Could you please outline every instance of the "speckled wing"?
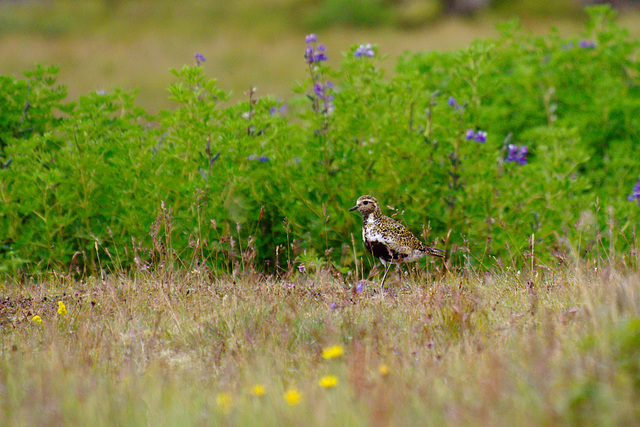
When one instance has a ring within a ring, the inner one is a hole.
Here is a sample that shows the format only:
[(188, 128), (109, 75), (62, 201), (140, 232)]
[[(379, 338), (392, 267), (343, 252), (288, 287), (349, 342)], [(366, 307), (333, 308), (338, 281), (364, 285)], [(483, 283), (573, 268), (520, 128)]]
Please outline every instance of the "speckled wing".
[(386, 217), (384, 220), (374, 224), (366, 229), (363, 229), (363, 236), (369, 250), (373, 255), (387, 262), (394, 262), (409, 257), (413, 254), (414, 250), (411, 246), (412, 242), (411, 237), (421, 248), (422, 244), (409, 232), (409, 230), (400, 223), (390, 218)]
[(400, 259), (405, 262), (412, 262), (420, 258), (426, 254), (427, 247), (406, 227), (396, 220), (389, 218), (389, 227), (394, 231), (392, 231), (397, 237), (397, 241), (392, 244), (392, 249), (400, 255)]

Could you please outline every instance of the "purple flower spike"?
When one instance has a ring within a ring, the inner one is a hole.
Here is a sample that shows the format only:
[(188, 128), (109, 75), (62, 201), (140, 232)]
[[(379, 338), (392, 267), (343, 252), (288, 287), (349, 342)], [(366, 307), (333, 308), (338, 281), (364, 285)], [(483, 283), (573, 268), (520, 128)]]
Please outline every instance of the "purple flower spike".
[(321, 83), (318, 82), (314, 84), (313, 89), (315, 94), (320, 98), (324, 97), (323, 96), (324, 88)]
[(201, 63), (206, 61), (206, 58), (201, 54), (196, 52), (194, 55), (194, 56), (196, 60), (197, 65), (199, 66)]
[(356, 57), (372, 57), (376, 54), (372, 48), (371, 44), (367, 43), (368, 44), (362, 44), (358, 47), (354, 53), (355, 58)]
[(327, 60), (327, 56), (323, 53), (318, 53), (314, 55), (313, 56), (313, 62), (320, 62), (325, 61)]
[(314, 51), (313, 47), (309, 46), (308, 45), (305, 49), (305, 58), (307, 58), (308, 59), (313, 57), (313, 51)]
[(478, 131), (475, 135), (474, 139), (476, 142), (484, 144), (486, 142), (487, 136), (487, 132), (485, 131)]
[(307, 44), (304, 55), (306, 60), (309, 65), (327, 60), (327, 57), (325, 53), (326, 49), (323, 43), (317, 44), (317, 38), (316, 34), (309, 34), (304, 38)]
[(266, 156), (262, 156), (258, 158), (259, 162), (264, 163), (264, 162), (268, 162), (269, 160), (270, 159)]
[(449, 105), (454, 108), (458, 108), (459, 106), (455, 98), (456, 97), (450, 96), (447, 102), (448, 102)]
[(333, 88), (333, 84), (329, 81), (328, 81), (323, 84), (319, 82), (316, 82), (313, 87), (313, 90), (316, 96), (319, 100), (321, 104), (322, 112), (327, 114), (331, 114), (334, 110), (334, 106), (332, 102), (334, 99), (334, 95), (330, 93)]
[(272, 106), (269, 111), (271, 116), (273, 116), (279, 114), (283, 115), (286, 114), (287, 110), (287, 105), (283, 103), (279, 108), (275, 106)]
[(585, 49), (594, 49), (596, 46), (596, 42), (591, 40), (586, 40), (584, 39), (579, 42), (579, 47)]
[(356, 286), (356, 292), (361, 293), (363, 290), (363, 285), (364, 284), (360, 283)]
[(337, 304), (338, 303), (334, 302), (328, 307), (333, 310), (337, 308)]
[(468, 140), (473, 140), (479, 143), (485, 144), (487, 137), (487, 132), (485, 131), (480, 130), (476, 132), (471, 129), (468, 129), (465, 134), (465, 139)]
[(512, 144), (508, 144), (508, 154), (505, 162), (515, 162), (521, 165), (524, 165), (528, 163), (526, 157), (528, 153), (528, 147), (525, 145), (519, 147), (519, 146)]

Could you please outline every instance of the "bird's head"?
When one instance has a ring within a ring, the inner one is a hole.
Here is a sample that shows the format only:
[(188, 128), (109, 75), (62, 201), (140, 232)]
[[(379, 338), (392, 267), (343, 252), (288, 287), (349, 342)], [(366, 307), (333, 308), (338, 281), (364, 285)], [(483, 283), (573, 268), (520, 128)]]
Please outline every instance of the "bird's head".
[(358, 210), (364, 218), (370, 214), (380, 210), (377, 200), (373, 196), (367, 195), (363, 195), (357, 199), (356, 205), (348, 210), (351, 211)]

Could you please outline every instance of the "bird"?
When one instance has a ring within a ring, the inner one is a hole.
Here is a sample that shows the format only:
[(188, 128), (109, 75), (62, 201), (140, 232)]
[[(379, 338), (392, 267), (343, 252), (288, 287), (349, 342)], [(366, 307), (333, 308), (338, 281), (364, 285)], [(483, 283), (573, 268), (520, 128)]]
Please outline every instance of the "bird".
[(396, 263), (399, 272), (401, 263), (413, 262), (426, 255), (444, 258), (445, 254), (444, 250), (426, 245), (417, 238), (409, 229), (399, 222), (382, 214), (378, 201), (372, 195), (363, 195), (357, 199), (356, 205), (349, 209), (350, 212), (356, 210), (362, 215), (363, 225), (362, 234), (366, 249), (381, 261), (385, 269), (380, 287), (382, 292), (388, 271), (392, 263)]

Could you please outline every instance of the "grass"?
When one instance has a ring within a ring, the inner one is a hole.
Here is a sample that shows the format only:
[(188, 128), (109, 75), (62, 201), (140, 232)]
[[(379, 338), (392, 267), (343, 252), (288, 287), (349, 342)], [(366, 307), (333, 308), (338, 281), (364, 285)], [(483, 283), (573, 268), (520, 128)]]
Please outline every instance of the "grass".
[[(0, 363), (0, 418), (9, 425), (49, 425), (53, 424), (120, 425), (232, 424), (243, 425), (453, 425), (636, 424), (640, 419), (640, 274), (622, 269), (587, 266), (526, 273), (509, 271), (482, 274), (453, 274), (443, 277), (412, 274), (401, 282), (394, 275), (384, 299), (374, 293), (378, 286), (367, 282), (361, 294), (351, 284), (322, 272), (316, 275), (297, 273), (283, 280), (251, 273), (217, 278), (203, 272), (115, 274), (101, 280), (94, 278), (80, 281), (59, 277), (2, 287)], [(283, 395), (293, 387), (300, 392), (300, 402), (290, 406)], [(345, 351), (332, 359), (323, 359), (323, 349), (338, 345)], [(323, 376), (335, 376), (338, 384), (327, 389), (318, 385)], [(252, 397), (250, 390), (259, 383), (266, 394)], [(58, 315), (58, 300), (66, 305), (67, 315)], [(31, 319), (41, 315), (41, 325)]]

